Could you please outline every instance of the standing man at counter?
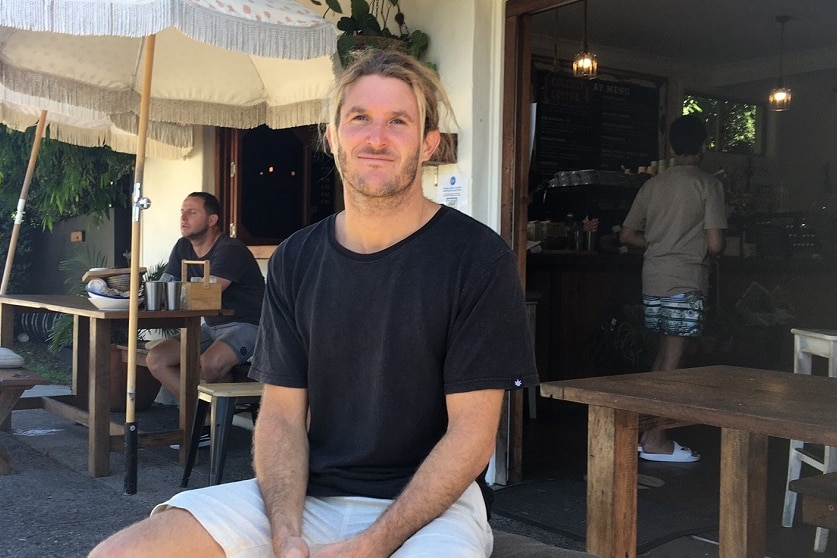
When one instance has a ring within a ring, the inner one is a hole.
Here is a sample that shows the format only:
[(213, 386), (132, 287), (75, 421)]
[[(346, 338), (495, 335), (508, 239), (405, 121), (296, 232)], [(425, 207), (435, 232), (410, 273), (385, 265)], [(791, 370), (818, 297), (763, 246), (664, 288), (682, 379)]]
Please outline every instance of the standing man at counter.
[[(180, 226), (182, 236), (174, 246), (166, 266), (163, 280), (187, 281), (202, 274), (203, 266), (193, 265), (187, 268), (187, 277), (181, 277), (183, 260), (210, 260), (210, 276), (222, 286), (222, 307), (233, 310), (235, 315), (204, 318), (201, 325), (201, 378), (208, 382), (232, 381), (231, 370), (237, 364), (246, 362), (253, 354), (265, 285), (264, 277), (253, 255), (244, 244), (222, 232), (220, 227), (221, 207), (216, 197), (206, 192), (193, 192), (187, 196), (181, 207)], [(180, 339), (176, 336), (164, 340), (153, 347), (147, 355), (148, 368), (167, 390), (180, 400)]]
[[(659, 346), (652, 371), (679, 369), (689, 338), (702, 335), (708, 284), (710, 258), (720, 256), (724, 249), (724, 231), (727, 227), (723, 186), (719, 180), (703, 171), (698, 166), (706, 147), (707, 134), (703, 120), (693, 115), (679, 117), (671, 123), (669, 136), (671, 148), (675, 155), (676, 166), (649, 180), (641, 187), (623, 224), (619, 239), (627, 246), (643, 250), (642, 290), (645, 328), (659, 337)], [(640, 439), (640, 457), (649, 461), (690, 462), (700, 460), (698, 454), (670, 439), (663, 429), (654, 429), (643, 433)]]

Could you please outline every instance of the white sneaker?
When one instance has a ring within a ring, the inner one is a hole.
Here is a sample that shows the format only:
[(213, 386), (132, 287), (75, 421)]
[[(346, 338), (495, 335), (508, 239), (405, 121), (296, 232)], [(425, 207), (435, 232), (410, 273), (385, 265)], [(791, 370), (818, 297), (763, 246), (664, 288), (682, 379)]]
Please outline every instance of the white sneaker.
[[(210, 446), (211, 444), (210, 434), (206, 433), (207, 434), (202, 434), (198, 446), (200, 448), (205, 448)], [(180, 449), (180, 444), (173, 444), (169, 446), (171, 449), (178, 450)]]

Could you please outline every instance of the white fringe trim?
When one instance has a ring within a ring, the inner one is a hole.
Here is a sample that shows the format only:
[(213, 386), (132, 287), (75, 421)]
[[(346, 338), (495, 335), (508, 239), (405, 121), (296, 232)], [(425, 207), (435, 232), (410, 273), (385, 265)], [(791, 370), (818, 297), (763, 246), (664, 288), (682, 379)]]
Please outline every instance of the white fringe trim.
[[(0, 25), (24, 30), (53, 32), (76, 35), (142, 37), (158, 33), (164, 29), (174, 27), (193, 39), (228, 50), (266, 57), (302, 60), (331, 55), (336, 51), (337, 30), (333, 25), (306, 8), (293, 2), (294, 6), (281, 20), (265, 22), (246, 15), (231, 15), (212, 8), (206, 4), (188, 0), (144, 0), (140, 1), (110, 0), (1, 0), (0, 5)], [(260, 7), (253, 1), (253, 13), (261, 13)]]
[[(247, 107), (241, 107), (196, 101), (152, 99), (149, 111), (151, 120), (156, 123), (181, 122), (196, 125), (205, 125), (245, 129), (250, 129), (266, 123), (271, 128), (283, 128), (317, 123), (321, 121), (323, 100), (319, 99), (287, 105), (270, 107), (264, 103)], [(81, 106), (112, 115), (131, 113), (140, 105), (140, 95), (133, 90), (121, 91), (104, 90), (95, 86), (66, 79), (17, 69), (0, 61), (0, 82), (9, 89), (23, 94), (50, 99), (63, 104)], [(156, 136), (149, 135), (167, 143), (183, 144), (174, 139), (174, 131), (155, 130)]]
[[(126, 153), (136, 153), (137, 147), (137, 136), (133, 134), (122, 133), (115, 129), (97, 128), (81, 128), (54, 122), (50, 122), (47, 114), (47, 128), (45, 133), (46, 137), (67, 143), (87, 147), (97, 147), (108, 146), (116, 151)], [(146, 142), (146, 153), (149, 158), (170, 159), (181, 159), (187, 156), (193, 149), (193, 142), (182, 146), (176, 146), (149, 138)], [(37, 124), (37, 117), (32, 117), (0, 106), (0, 119), (8, 127), (22, 132)]]

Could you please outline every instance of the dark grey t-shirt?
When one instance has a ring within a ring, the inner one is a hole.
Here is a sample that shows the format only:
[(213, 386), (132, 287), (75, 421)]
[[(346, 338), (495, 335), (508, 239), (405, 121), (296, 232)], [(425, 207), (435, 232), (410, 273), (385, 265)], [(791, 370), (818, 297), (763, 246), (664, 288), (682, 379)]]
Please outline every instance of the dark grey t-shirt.
[(250, 377), (271, 384), (308, 389), (311, 418), (309, 433), (309, 494), (318, 496), (353, 495), (394, 499), (447, 429), (445, 394), (493, 388), (512, 389), (538, 383), (523, 295), (514, 254), (496, 233), (464, 214), (443, 206), (428, 224), (408, 238), (381, 252), (369, 254), (352, 253), (335, 242), (334, 215), (293, 235), (276, 250), (269, 263), (267, 291)]
[(181, 260), (210, 260), (210, 274), (228, 280), (232, 283), (222, 292), (222, 307), (234, 310), (234, 316), (215, 316), (206, 318), (207, 324), (212, 326), (235, 322), (249, 323), (258, 325), (265, 286), (264, 278), (254, 256), (243, 243), (223, 233), (203, 258), (198, 257), (188, 239), (184, 238), (179, 239), (173, 248), (164, 272), (171, 275), (177, 280), (187, 281), (193, 277), (203, 277), (203, 265), (188, 265), (187, 270), (188, 278), (181, 278)]

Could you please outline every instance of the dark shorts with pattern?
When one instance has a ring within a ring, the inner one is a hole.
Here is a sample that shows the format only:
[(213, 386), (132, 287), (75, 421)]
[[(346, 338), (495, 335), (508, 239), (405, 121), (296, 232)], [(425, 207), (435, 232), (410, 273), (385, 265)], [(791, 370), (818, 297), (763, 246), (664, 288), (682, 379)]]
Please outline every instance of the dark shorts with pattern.
[(644, 322), (646, 330), (652, 333), (684, 337), (699, 337), (702, 333), (705, 314), (705, 297), (699, 290), (666, 297), (643, 295), (644, 315)]

